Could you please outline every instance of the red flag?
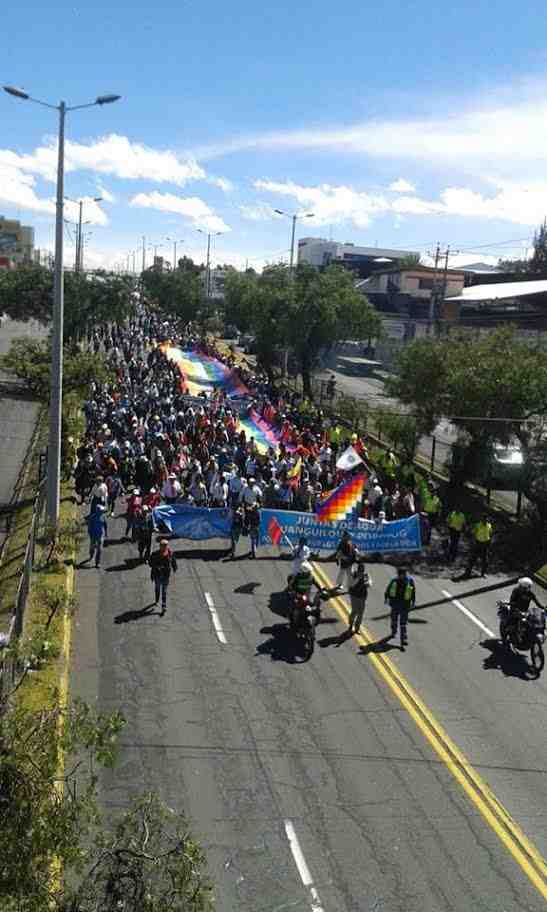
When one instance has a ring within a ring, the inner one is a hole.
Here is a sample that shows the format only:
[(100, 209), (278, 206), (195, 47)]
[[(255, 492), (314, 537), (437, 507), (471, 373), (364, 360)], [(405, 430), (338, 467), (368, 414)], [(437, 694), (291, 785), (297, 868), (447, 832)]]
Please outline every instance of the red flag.
[(268, 533), (274, 546), (279, 544), (283, 536), (283, 532), (281, 527), (275, 517), (272, 517), (268, 524)]

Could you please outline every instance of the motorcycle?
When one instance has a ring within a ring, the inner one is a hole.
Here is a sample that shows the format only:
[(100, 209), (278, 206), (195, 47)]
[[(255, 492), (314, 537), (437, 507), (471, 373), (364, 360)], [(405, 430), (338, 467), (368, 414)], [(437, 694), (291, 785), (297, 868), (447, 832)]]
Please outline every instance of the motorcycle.
[(507, 648), (523, 652), (530, 651), (531, 664), (537, 678), (543, 669), (545, 660), (543, 646), (545, 639), (545, 610), (539, 608), (538, 612), (524, 611), (519, 611), (517, 615), (511, 615), (509, 602), (498, 601), (497, 605), (500, 628), (500, 638), (503, 645)]
[(293, 592), (288, 590), (290, 600), (288, 618), (290, 627), (298, 639), (302, 641), (304, 657), (304, 661), (310, 660), (315, 646), (315, 629), (320, 620), (321, 608), (321, 601), (328, 597), (328, 591), (320, 589), (311, 603), (307, 594)]

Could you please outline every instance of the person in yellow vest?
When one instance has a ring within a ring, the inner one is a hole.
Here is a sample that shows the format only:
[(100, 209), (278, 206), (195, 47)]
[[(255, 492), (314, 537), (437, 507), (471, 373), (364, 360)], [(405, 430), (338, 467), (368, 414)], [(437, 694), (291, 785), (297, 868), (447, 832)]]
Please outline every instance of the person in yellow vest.
[(329, 442), (334, 456), (336, 456), (339, 448), (342, 435), (342, 431), (341, 427), (337, 423), (330, 428), (329, 433)]
[(442, 503), (440, 498), (437, 493), (428, 489), (425, 495), (423, 510), (427, 515), (432, 528), (435, 526), (439, 520), (442, 508)]
[(487, 572), (489, 552), (493, 535), (493, 527), (488, 518), (488, 514), (483, 514), (480, 521), (473, 527), (472, 534), (473, 539), (471, 552), (465, 575), (470, 577), (475, 563), (480, 559), (481, 567), (481, 576), (485, 576)]
[(461, 510), (455, 509), (448, 514), (447, 523), (449, 535), (448, 554), (448, 559), (450, 562), (454, 561), (457, 555), (458, 551), (461, 534), (465, 527), (466, 521), (465, 516)]
[(414, 607), (416, 598), (415, 582), (404, 567), (398, 567), (397, 576), (391, 580), (386, 589), (384, 598), (385, 602), (391, 609), (391, 637), (396, 636), (398, 624), (400, 624), (401, 650), (408, 644), (407, 631), (408, 611)]
[(385, 453), (381, 454), (378, 460), (378, 464), (387, 478), (391, 480), (395, 478), (398, 465), (398, 461), (392, 450), (387, 450)]

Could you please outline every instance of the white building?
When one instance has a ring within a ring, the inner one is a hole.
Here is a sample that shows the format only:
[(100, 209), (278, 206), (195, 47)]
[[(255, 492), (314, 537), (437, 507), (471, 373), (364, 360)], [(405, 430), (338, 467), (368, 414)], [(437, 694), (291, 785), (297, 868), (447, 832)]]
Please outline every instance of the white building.
[(419, 258), (419, 253), (415, 251), (390, 249), (386, 248), (358, 246), (349, 242), (345, 243), (312, 237), (306, 237), (298, 240), (298, 263), (306, 262), (317, 268), (323, 268), (333, 263), (337, 263), (357, 271), (363, 278), (383, 266), (397, 266), (400, 261), (408, 257), (414, 257)]

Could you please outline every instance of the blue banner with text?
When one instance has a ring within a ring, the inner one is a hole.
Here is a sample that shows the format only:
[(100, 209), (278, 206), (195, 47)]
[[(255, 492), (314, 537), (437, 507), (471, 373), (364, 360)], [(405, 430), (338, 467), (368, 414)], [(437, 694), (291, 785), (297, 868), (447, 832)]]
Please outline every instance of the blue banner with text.
[(419, 517), (415, 516), (405, 519), (388, 522), (357, 520), (333, 522), (319, 522), (315, 514), (263, 509), (261, 515), (259, 543), (263, 545), (272, 545), (268, 529), (272, 518), (278, 523), (283, 533), (281, 544), (289, 542), (296, 547), (301, 536), (306, 535), (308, 546), (314, 551), (325, 550), (334, 552), (344, 530), (348, 530), (358, 550), (365, 553), (380, 552), (408, 552), (421, 550), (421, 541)]

